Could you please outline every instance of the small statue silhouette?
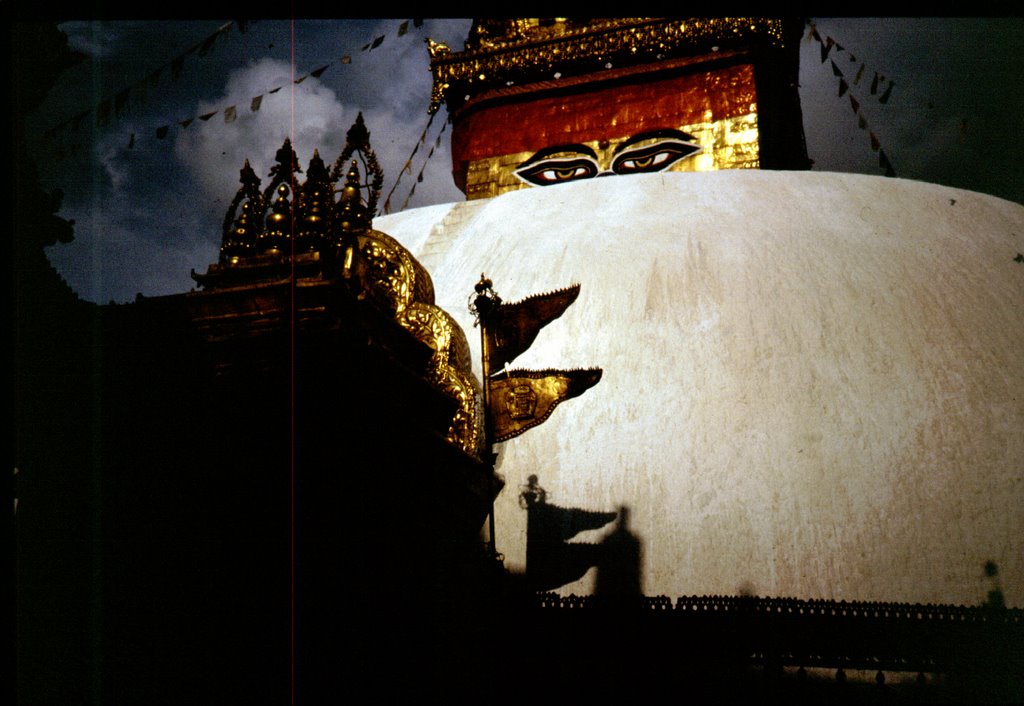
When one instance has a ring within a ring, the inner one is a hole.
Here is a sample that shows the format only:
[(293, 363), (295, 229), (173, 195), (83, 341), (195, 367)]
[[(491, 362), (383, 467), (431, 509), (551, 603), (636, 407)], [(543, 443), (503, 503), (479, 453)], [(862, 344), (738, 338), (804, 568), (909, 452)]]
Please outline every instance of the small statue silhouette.
[(531, 474), (528, 478), (527, 485), (520, 485), (521, 491), (519, 497), (519, 503), (522, 509), (529, 509), (537, 505), (542, 505), (546, 503), (546, 490), (539, 486), (537, 474)]

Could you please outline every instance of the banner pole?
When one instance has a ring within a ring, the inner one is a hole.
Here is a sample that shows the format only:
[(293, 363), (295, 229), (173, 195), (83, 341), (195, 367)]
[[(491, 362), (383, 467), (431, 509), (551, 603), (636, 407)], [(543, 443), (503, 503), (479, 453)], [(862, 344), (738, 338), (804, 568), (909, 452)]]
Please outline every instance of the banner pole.
[(488, 482), (489, 486), (488, 550), (491, 560), (495, 560), (497, 556), (494, 505), (495, 490), (494, 481), (495, 456), (492, 443), (493, 425), (491, 412), (489, 382), (491, 373), (489, 337), (487, 333), (490, 317), (496, 305), (500, 303), (493, 290), (491, 281), (482, 272), (480, 281), (475, 287), (477, 295), (474, 301), (474, 309), (479, 318), (481, 333), (482, 390), (484, 413), (484, 442), (483, 457), (489, 472)]

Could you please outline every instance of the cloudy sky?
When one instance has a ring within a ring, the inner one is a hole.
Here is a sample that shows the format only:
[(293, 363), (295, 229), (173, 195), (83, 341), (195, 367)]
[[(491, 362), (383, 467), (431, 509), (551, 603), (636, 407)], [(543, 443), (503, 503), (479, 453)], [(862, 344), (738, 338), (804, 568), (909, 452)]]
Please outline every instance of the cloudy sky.
[[(342, 150), (346, 131), (361, 110), (385, 175), (384, 196), (391, 194), (391, 211), (464, 199), (451, 180), (445, 110), (427, 125), (431, 85), (426, 36), (460, 50), (471, 23), (465, 19), (425, 19), (418, 28), (411, 20), (378, 20), (263, 20), (240, 26), (227, 20), (71, 22), (61, 25), (72, 45), (89, 58), (65, 74), (30, 123), (45, 186), (66, 192), (61, 215), (75, 220), (75, 242), (50, 248), (49, 259), (82, 298), (102, 303), (188, 291), (194, 284), (189, 275), (216, 260), (225, 212), (237, 189), (239, 170), (246, 158), (264, 180), (283, 139), (290, 135), (303, 168), (316, 148), (330, 165)], [(814, 18), (820, 41), (807, 33), (801, 45), (801, 97), (808, 148), (815, 169), (882, 175), (878, 157), (884, 153), (897, 176), (969, 189), (1024, 203), (1024, 143), (1013, 125), (1024, 112), (1024, 94), (1018, 88), (1024, 65), (1024, 19), (972, 19)], [(104, 99), (112, 100), (108, 120), (96, 125)], [(399, 174), (423, 136), (409, 173)], [(824, 62), (821, 50), (832, 42)]]

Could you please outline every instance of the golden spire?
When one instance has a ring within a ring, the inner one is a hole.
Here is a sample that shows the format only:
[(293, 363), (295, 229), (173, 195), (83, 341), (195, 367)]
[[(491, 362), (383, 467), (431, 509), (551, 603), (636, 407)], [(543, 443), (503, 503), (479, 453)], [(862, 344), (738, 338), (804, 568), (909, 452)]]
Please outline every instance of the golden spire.
[(360, 231), (367, 229), (371, 224), (371, 220), (368, 216), (368, 211), (362, 202), (357, 160), (352, 159), (337, 207), (337, 221), (341, 232)]
[(239, 259), (252, 254), (257, 236), (253, 214), (261, 214), (264, 206), (263, 199), (259, 189), (259, 179), (251, 167), (249, 161), (246, 160), (240, 172), (240, 181), (242, 185), (233, 200), (225, 216), (220, 258), (221, 262), (237, 263)]
[(335, 163), (331, 173), (332, 180), (337, 181), (347, 167), (348, 162), (357, 152), (362, 159), (367, 175), (367, 182), (358, 186), (367, 190), (366, 211), (371, 217), (376, 213), (376, 207), (383, 183), (383, 172), (371, 147), (369, 141), (370, 134), (365, 125), (362, 114), (360, 111), (355, 122), (346, 133), (346, 144)]
[(308, 166), (307, 180), (299, 192), (298, 210), (301, 216), (297, 231), (296, 252), (318, 250), (325, 235), (329, 231), (333, 221), (334, 190), (329, 173), (317, 149)]

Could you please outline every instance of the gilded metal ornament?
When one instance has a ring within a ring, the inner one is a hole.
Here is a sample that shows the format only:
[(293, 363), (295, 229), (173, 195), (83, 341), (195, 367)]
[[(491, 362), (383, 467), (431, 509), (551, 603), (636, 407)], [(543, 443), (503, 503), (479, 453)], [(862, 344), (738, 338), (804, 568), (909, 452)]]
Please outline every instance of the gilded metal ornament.
[(228, 208), (224, 221), (220, 260), (222, 264), (228, 262), (237, 263), (239, 258), (251, 255), (255, 244), (255, 223), (253, 219), (263, 212), (265, 204), (259, 188), (260, 180), (246, 160), (240, 172), (240, 181), (242, 185)]
[(580, 395), (601, 380), (602, 370), (597, 368), (570, 370), (514, 370), (500, 373), (488, 380), (490, 388), (493, 442), (498, 443), (517, 436), (547, 420), (557, 405), (566, 400)]
[(348, 167), (349, 163), (354, 154), (358, 153), (362, 159), (368, 182), (359, 186), (367, 191), (366, 210), (371, 214), (375, 214), (383, 183), (383, 171), (378, 162), (375, 153), (370, 146), (369, 137), (370, 133), (366, 127), (361, 111), (357, 116), (356, 120), (347, 133), (345, 146), (337, 159), (331, 172), (332, 181), (337, 181)]
[(471, 301), (470, 310), (481, 327), (482, 365), (484, 383), (483, 400), (485, 419), (485, 454), (489, 454), (491, 445), (510, 439), (546, 421), (558, 404), (567, 399), (578, 396), (599, 382), (602, 374), (600, 369), (497, 371), (531, 346), (540, 329), (558, 318), (578, 297), (580, 286), (576, 284), (556, 291), (534, 295), (517, 302), (505, 304), (494, 290), (492, 282), (482, 274), (475, 287), (476, 295)]
[[(203, 291), (192, 293), (193, 319), (210, 342), (225, 342), (237, 337), (251, 338), (281, 326), (293, 315), (301, 322), (325, 313), (324, 301), (307, 293), (317, 289), (343, 286), (358, 301), (365, 302), (401, 326), (432, 351), (422, 376), (458, 403), (446, 436), (448, 443), (479, 459), (483, 440), (483, 418), (481, 385), (472, 374), (469, 348), (465, 335), (453, 318), (434, 304), (434, 286), (427, 271), (396, 239), (372, 228), (373, 209), (379, 196), (383, 175), (369, 142), (369, 133), (360, 114), (349, 132), (345, 148), (330, 172), (316, 151), (310, 161), (306, 182), (298, 184), (295, 174), (303, 173), (288, 139), (278, 151), (268, 186), (261, 193), (259, 180), (247, 160), (240, 173), (241, 187), (226, 212), (219, 260), (204, 274), (191, 273)], [(367, 182), (361, 183), (356, 151), (370, 171)], [(299, 301), (291, 302), (292, 292), (301, 294)], [(361, 192), (369, 191), (369, 201), (364, 203)], [(335, 185), (344, 176), (342, 188)]]
[(318, 251), (323, 241), (333, 226), (334, 196), (334, 188), (328, 170), (316, 149), (308, 167), (307, 179), (298, 194), (297, 209), (301, 216), (296, 228), (296, 251)]
[(552, 20), (534, 19), (477, 20), (463, 52), (452, 52), (446, 45), (429, 42), (433, 83), (429, 112), (433, 113), (447, 100), (451, 108), (462, 104), (465, 95), (475, 95), (490, 89), (602, 70), (609, 65), (617, 67), (659, 61), (703, 51), (726, 48), (741, 43), (757, 43), (780, 48), (784, 46), (783, 20), (767, 18), (707, 18), (673, 19), (617, 18), (579, 21), (557, 18)]

